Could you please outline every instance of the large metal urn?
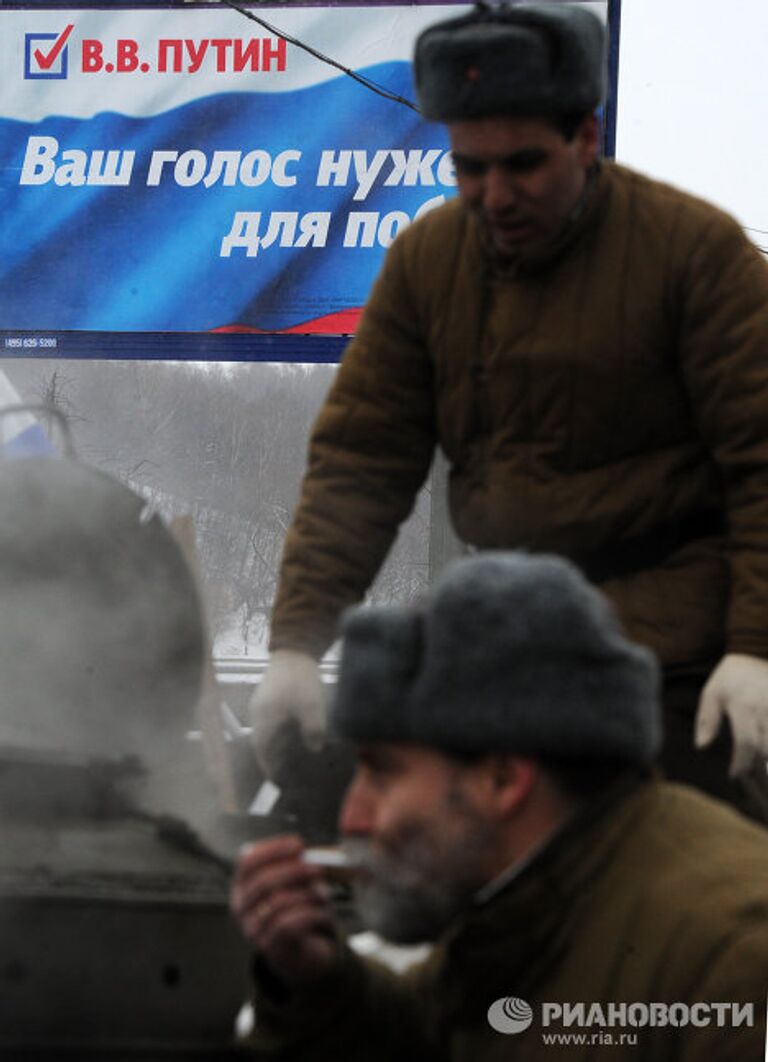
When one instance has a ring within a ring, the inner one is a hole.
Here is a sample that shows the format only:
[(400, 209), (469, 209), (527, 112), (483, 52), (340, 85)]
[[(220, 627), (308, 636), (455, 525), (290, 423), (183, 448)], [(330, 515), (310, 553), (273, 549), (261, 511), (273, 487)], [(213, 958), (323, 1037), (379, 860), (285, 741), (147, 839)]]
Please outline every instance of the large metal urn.
[(215, 811), (199, 745), (189, 741), (203, 662), (203, 626), (195, 582), (171, 534), (142, 498), (113, 478), (69, 456), (0, 460), (0, 1058), (16, 1060), (220, 1059), (232, 1056), (234, 1021), (245, 991), (247, 956), (227, 914), (228, 870), (207, 855), (181, 820), (186, 806)]

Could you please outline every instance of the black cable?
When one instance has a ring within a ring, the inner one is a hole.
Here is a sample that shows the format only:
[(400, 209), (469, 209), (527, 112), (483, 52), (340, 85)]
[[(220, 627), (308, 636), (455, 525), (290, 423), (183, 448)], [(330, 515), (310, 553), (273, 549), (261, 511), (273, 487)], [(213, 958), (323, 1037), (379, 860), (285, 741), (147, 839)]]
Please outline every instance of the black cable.
[(220, 0), (220, 2), (260, 25), (285, 41), (302, 49), (321, 61), (334, 67), (377, 94), (385, 98), (404, 105), (419, 113), (419, 109), (414, 103), (403, 97), (389, 91), (381, 86), (299, 40), (280, 30), (263, 19), (246, 10), (231, 0)]

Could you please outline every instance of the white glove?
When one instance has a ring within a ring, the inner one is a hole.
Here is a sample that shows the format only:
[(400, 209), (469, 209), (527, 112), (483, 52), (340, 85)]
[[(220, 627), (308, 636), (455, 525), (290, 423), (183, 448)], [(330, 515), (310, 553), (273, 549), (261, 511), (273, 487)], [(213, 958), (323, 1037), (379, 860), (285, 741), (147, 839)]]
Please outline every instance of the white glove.
[(768, 760), (768, 661), (745, 654), (727, 654), (713, 671), (702, 693), (696, 717), (694, 742), (697, 749), (710, 744), (718, 734), (724, 714), (728, 716), (733, 734), (733, 753), (729, 770), (731, 777), (747, 774), (756, 762)]
[(305, 652), (288, 649), (274, 651), (258, 688), (252, 697), (249, 705), (252, 728), (252, 740), (258, 762), (268, 777), (272, 774), (269, 752), (272, 740), (285, 725), (292, 721), (297, 722), (308, 749), (316, 751), (323, 745), (326, 729), (326, 695), (317, 661)]

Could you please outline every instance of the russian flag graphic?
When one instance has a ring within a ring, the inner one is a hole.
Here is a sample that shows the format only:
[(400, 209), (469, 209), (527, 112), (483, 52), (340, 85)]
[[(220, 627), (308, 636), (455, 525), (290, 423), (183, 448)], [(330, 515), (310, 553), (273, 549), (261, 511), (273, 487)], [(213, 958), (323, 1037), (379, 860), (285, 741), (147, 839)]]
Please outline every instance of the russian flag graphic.
[[(191, 6), (185, 10), (0, 12), (0, 63), (18, 73), (0, 105), (0, 197), (3, 203), (3, 253), (0, 257), (0, 328), (145, 332), (334, 332), (353, 328), (393, 236), (420, 211), (455, 192), (444, 128), (424, 121), (416, 110), (376, 93), (289, 42), (283, 69), (238, 70), (233, 57), (247, 55), (251, 37), (270, 35), (230, 9), (203, 10)], [(398, 96), (414, 99), (410, 60), (415, 33), (447, 11), (439, 7), (375, 6), (367, 8), (273, 8), (268, 18)], [(23, 80), (24, 41), (29, 34), (61, 36), (68, 29), (69, 68), (66, 80)], [(88, 71), (78, 56), (113, 55), (118, 41), (130, 41), (149, 71)]]

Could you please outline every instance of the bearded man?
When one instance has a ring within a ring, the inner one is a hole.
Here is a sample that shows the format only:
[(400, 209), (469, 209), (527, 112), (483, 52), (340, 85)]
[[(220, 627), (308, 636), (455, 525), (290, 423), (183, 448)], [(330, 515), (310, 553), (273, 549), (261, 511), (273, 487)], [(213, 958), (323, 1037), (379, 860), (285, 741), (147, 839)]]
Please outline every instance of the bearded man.
[(231, 908), (254, 952), (255, 1026), (250, 1042), (260, 1057), (311, 1062), (382, 1062), (401, 1058), (450, 1062), (546, 1062), (562, 1043), (570, 1062), (625, 1059), (629, 1062), (755, 1062), (764, 1048), (768, 945), (768, 832), (694, 789), (661, 781), (653, 769), (661, 738), (657, 667), (651, 653), (624, 638), (607, 602), (568, 562), (555, 557), (488, 552), (459, 562), (444, 575), (423, 607), (355, 609), (345, 622), (339, 683), (330, 712), (335, 731), (358, 748), (358, 764), (341, 809), (340, 828), (351, 860), (357, 862), (357, 899), (364, 924), (394, 943), (433, 942), (431, 955), (400, 976), (354, 953), (336, 924), (319, 869), (304, 859), (301, 837), (283, 836), (250, 846), (239, 860), (232, 889)]

